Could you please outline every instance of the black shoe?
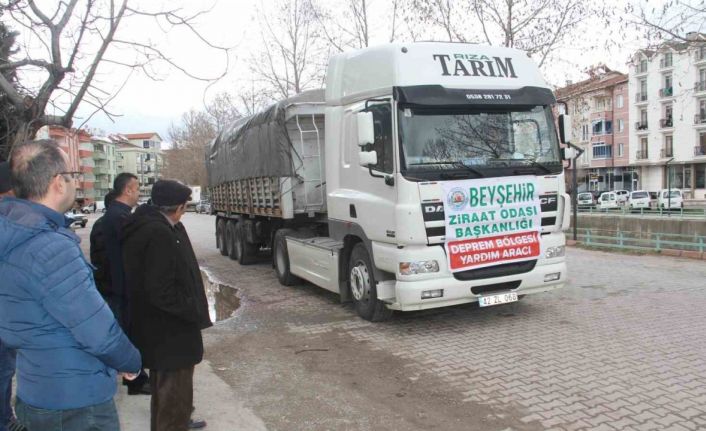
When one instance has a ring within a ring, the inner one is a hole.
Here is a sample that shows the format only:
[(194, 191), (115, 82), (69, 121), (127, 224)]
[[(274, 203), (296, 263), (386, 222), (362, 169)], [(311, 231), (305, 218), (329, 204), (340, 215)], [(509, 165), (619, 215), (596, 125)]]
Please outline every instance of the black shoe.
[(206, 427), (208, 423), (204, 420), (200, 419), (193, 419), (193, 418), (189, 420), (188, 428), (191, 429), (201, 429)]
[(151, 388), (149, 384), (150, 383), (146, 383), (140, 386), (133, 386), (129, 385), (128, 388), (128, 395), (151, 395)]

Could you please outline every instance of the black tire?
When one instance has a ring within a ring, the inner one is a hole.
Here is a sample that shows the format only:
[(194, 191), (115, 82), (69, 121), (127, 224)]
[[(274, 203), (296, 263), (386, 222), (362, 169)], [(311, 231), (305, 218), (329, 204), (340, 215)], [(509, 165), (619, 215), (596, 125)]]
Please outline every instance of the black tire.
[(216, 222), (216, 231), (217, 247), (219, 251), (222, 256), (227, 256), (228, 254), (226, 236), (226, 220), (221, 219)]
[(372, 264), (367, 250), (363, 243), (357, 243), (353, 249), (349, 261), (347, 275), (348, 284), (358, 315), (364, 319), (369, 321), (376, 322), (385, 321), (391, 317), (392, 311), (381, 301), (377, 298), (376, 283)]
[(281, 229), (276, 232), (273, 243), (273, 248), (272, 252), (273, 258), (273, 265), (278, 279), (282, 285), (291, 286), (301, 283), (302, 279), (290, 273), (290, 265), (286, 241), (286, 236), (296, 236), (296, 231), (292, 229)]
[(84, 228), (86, 227), (87, 223), (86, 221), (85, 221), (81, 223), (81, 227)]
[(259, 248), (258, 244), (251, 244), (246, 241), (246, 237), (242, 223), (238, 223), (235, 228), (234, 232), (233, 243), (234, 248), (237, 249), (237, 258), (236, 258), (241, 265), (248, 265), (255, 262)]
[(226, 240), (227, 254), (231, 260), (239, 260), (239, 251), (240, 251), (236, 245), (235, 237), (237, 228), (239, 223), (231, 220), (227, 222), (226, 227)]

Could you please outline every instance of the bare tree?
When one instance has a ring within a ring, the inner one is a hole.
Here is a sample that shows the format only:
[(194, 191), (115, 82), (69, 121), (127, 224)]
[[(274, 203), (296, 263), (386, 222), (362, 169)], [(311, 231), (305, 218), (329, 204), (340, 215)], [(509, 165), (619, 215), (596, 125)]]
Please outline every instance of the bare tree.
[(370, 27), (368, 15), (368, 5), (366, 0), (347, 0), (346, 5), (342, 8), (340, 3), (336, 3), (334, 7), (327, 7), (320, 1), (315, 4), (314, 13), (321, 30), (320, 34), (326, 43), (330, 44), (335, 50), (341, 52), (348, 48), (361, 48), (368, 47), (370, 42)]
[(251, 68), (257, 79), (270, 88), (277, 98), (286, 98), (305, 90), (322, 87), (325, 68), (321, 48), (317, 44), (316, 12), (310, 0), (279, 0), (274, 16), (260, 15), (263, 49), (261, 54), (251, 59)]
[(166, 161), (164, 173), (165, 177), (176, 179), (190, 185), (196, 185), (207, 186), (207, 177), (205, 163), (206, 149), (211, 140), (216, 137), (217, 131), (213, 117), (205, 112), (192, 110), (182, 115), (181, 124), (177, 125), (173, 124), (169, 127), (168, 135), (173, 147), (165, 151), (165, 157)]
[[(652, 45), (660, 44), (666, 39), (690, 44), (705, 43), (706, 39), (703, 35), (706, 30), (706, 2), (702, 0), (691, 0), (669, 1), (655, 7), (653, 2), (649, 3), (645, 0), (639, 0), (627, 4), (625, 12), (621, 17), (623, 23), (628, 24), (628, 28), (637, 28)], [(692, 32), (692, 36), (687, 35)]]
[[(154, 71), (157, 65), (164, 64), (193, 78), (208, 81), (222, 77), (227, 69), (229, 49), (216, 46), (200, 34), (195, 23), (205, 11), (189, 16), (179, 9), (151, 10), (129, 5), (129, 0), (67, 0), (54, 3), (40, 3), (35, 0), (10, 0), (3, 7), (16, 28), (24, 32), (29, 45), (22, 48), (22, 57), (0, 62), (0, 88), (21, 115), (13, 136), (9, 137), (0, 149), (0, 155), (7, 155), (13, 144), (35, 136), (38, 129), (46, 125), (72, 127), (75, 114), (81, 104), (90, 106), (95, 110), (86, 120), (101, 111), (111, 118), (115, 115), (108, 110), (108, 105), (120, 90), (101, 88), (98, 76), (103, 65), (111, 65), (139, 71), (153, 78), (158, 78)], [(177, 63), (138, 32), (123, 35), (117, 31), (130, 19), (151, 19), (166, 30), (183, 29), (208, 48), (223, 53), (225, 68), (215, 76), (196, 76), (186, 67)], [(6, 71), (14, 71), (25, 86), (20, 91), (4, 76)], [(122, 48), (127, 48), (134, 56), (134, 61), (126, 61), (120, 56)], [(34, 86), (30, 85), (40, 75), (42, 84)], [(48, 106), (60, 114), (47, 114)], [(37, 45), (42, 46), (41, 50), (30, 48)]]
[(605, 14), (602, 1), (598, 0), (589, 2), (582, 0), (410, 0), (413, 10), (418, 14), (416, 18), (442, 31), (448, 41), (471, 42), (483, 42), (490, 45), (512, 47), (524, 50), (536, 58), (541, 67), (556, 49), (566, 41), (575, 37), (579, 25), (587, 19)]
[(211, 116), (211, 120), (216, 131), (221, 131), (227, 126), (243, 116), (243, 115), (236, 105), (235, 97), (226, 92), (221, 92), (216, 95), (206, 107), (206, 113)]

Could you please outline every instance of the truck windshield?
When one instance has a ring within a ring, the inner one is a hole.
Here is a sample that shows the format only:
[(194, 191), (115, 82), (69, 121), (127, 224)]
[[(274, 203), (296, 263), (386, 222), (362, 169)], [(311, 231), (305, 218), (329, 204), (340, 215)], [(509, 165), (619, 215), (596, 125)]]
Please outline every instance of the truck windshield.
[(458, 109), (407, 107), (401, 106), (399, 114), (399, 129), (402, 174), (422, 180), (444, 179), (453, 174), (455, 178), (470, 178), (536, 174), (559, 174), (562, 170), (562, 163), (559, 154), (559, 147), (550, 106), (536, 106), (521, 110), (516, 106), (509, 110), (489, 108), (485, 109)]

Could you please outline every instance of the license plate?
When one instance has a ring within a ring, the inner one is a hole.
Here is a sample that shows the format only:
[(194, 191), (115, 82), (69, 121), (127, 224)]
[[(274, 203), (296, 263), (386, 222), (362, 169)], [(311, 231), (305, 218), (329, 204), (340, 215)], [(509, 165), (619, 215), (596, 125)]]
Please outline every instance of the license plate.
[(482, 307), (490, 306), (514, 302), (518, 301), (517, 293), (511, 292), (507, 293), (493, 295), (483, 296), (479, 298), (479, 305)]

